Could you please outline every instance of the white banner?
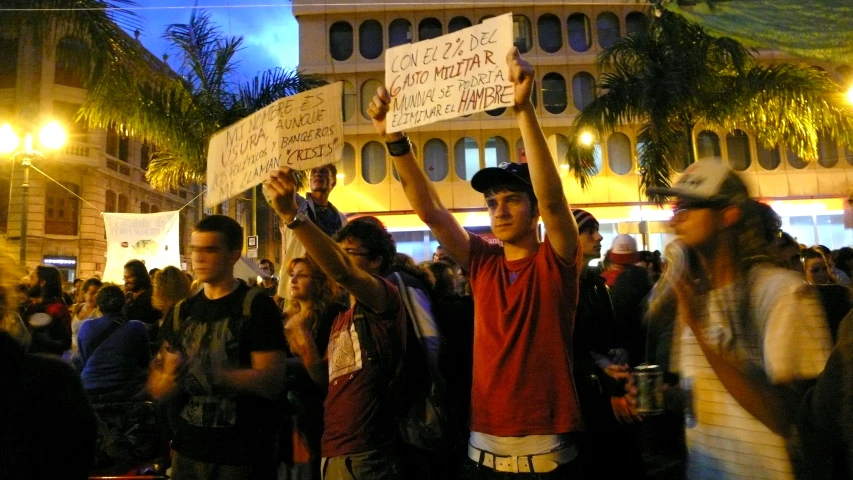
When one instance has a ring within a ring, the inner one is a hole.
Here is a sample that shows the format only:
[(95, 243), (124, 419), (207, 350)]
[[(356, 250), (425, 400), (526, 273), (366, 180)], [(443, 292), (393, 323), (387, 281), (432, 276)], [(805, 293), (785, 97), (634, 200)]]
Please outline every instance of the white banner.
[(107, 250), (103, 281), (123, 285), (124, 266), (129, 260), (136, 259), (143, 261), (148, 269), (170, 266), (181, 267), (179, 243), (179, 211), (144, 214), (103, 213), (106, 232)]
[(205, 197), (205, 206), (212, 207), (259, 184), (268, 177), (269, 170), (281, 167), (303, 170), (337, 162), (342, 158), (343, 147), (342, 114), (342, 81), (281, 99), (213, 135), (209, 143), (206, 178), (209, 192)]
[(387, 132), (394, 132), (474, 113), (514, 105), (514, 87), (508, 78), (506, 56), (513, 45), (513, 26), (512, 13), (487, 19), (480, 24), (432, 39), (387, 49), (385, 53), (385, 84), (392, 98), (386, 126)]

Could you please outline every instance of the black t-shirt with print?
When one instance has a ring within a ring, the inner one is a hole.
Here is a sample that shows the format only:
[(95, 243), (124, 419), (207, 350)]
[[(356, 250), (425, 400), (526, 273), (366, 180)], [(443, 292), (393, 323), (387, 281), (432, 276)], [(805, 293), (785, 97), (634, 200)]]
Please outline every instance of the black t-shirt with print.
[(270, 401), (250, 394), (236, 394), (217, 391), (213, 386), (212, 375), (215, 368), (251, 368), (251, 352), (284, 350), (286, 345), (279, 313), (271, 298), (262, 294), (256, 295), (252, 303), (250, 319), (242, 320), (243, 304), (249, 288), (243, 281), (235, 291), (220, 299), (211, 300), (206, 297), (203, 290), (181, 304), (179, 328), (175, 329), (173, 311), (168, 314), (160, 331), (160, 338), (181, 351), (186, 358), (186, 369), (180, 380), (181, 392), (174, 401), (175, 425), (173, 448), (182, 455), (205, 462), (230, 465), (245, 465), (272, 448), (275, 423), (274, 403)]

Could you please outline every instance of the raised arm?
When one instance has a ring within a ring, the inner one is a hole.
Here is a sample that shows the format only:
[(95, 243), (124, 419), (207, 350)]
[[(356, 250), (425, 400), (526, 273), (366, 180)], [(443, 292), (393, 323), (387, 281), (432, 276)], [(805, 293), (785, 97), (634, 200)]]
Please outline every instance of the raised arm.
[[(386, 300), (386, 290), (379, 280), (357, 266), (346, 252), (331, 238), (312, 222), (306, 221), (293, 228), (293, 233), (306, 249), (307, 253), (313, 258), (325, 273), (344, 288), (360, 302), (375, 312), (385, 311)], [(263, 183), (263, 191), (269, 203), (285, 225), (290, 224), (295, 218), (297, 211), (295, 196), (296, 187), (290, 169), (280, 170), (276, 169), (270, 172), (270, 177)]]
[(558, 255), (565, 260), (574, 261), (578, 242), (578, 230), (567, 199), (564, 193), (561, 179), (543, 132), (539, 124), (531, 98), (531, 92), (534, 80), (534, 70), (531, 64), (520, 57), (517, 47), (513, 47), (507, 55), (507, 61), (510, 80), (515, 84), (515, 105), (513, 109), (516, 114), (526, 153), (534, 193), (538, 200), (540, 213), (550, 242)]
[[(407, 199), (417, 215), (430, 229), (443, 247), (465, 270), (469, 269), (469, 235), (442, 203), (435, 188), (418, 165), (410, 147), (407, 153), (392, 157)], [(405, 135), (400, 132), (386, 133), (386, 117), (391, 99), (386, 87), (379, 87), (367, 112), (372, 119), (377, 132), (388, 143), (403, 141)]]

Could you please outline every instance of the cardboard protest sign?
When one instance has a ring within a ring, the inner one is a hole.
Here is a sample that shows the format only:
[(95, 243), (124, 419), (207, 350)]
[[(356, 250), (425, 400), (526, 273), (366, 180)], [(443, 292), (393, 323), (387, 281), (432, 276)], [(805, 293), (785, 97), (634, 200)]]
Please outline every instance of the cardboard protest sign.
[(123, 283), (124, 266), (129, 260), (136, 259), (143, 261), (148, 269), (155, 268), (163, 268), (170, 265), (180, 267), (181, 263), (179, 247), (179, 211), (146, 214), (104, 213), (107, 246), (106, 261), (103, 276), (105, 282)]
[(385, 84), (392, 98), (386, 124), (387, 132), (394, 132), (487, 110), (514, 105), (514, 87), (508, 78), (505, 56), (513, 46), (512, 13), (488, 19), (477, 25), (433, 39), (391, 48), (385, 51)]
[(343, 146), (342, 115), (342, 82), (335, 83), (281, 99), (215, 134), (210, 140), (207, 161), (207, 174), (208, 194), (205, 199), (205, 205), (211, 207), (246, 190), (259, 184), (267, 177), (270, 170), (281, 167), (304, 170), (336, 162), (342, 157)]

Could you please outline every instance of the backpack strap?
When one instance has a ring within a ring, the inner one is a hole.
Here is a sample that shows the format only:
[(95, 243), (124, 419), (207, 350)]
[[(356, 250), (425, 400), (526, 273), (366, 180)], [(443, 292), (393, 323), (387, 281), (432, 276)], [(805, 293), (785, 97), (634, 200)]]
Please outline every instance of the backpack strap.
[(180, 311), (185, 299), (181, 299), (174, 305), (173, 310), (172, 328), (174, 333), (178, 333), (180, 328)]

